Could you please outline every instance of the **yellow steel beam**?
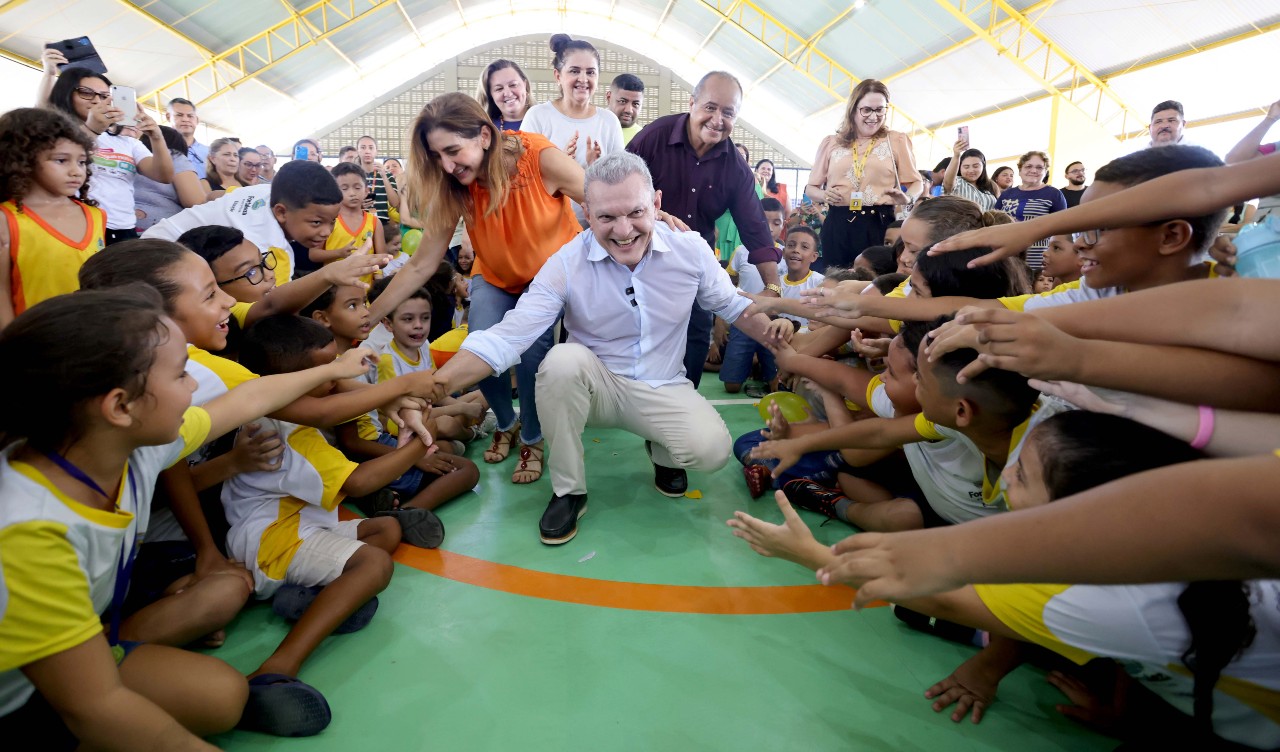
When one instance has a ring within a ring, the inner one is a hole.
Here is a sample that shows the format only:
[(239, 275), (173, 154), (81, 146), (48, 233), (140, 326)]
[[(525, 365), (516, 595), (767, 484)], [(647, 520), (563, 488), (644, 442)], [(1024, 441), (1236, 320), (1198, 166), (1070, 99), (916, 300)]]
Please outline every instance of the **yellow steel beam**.
[[(202, 104), (258, 76), (299, 52), (325, 41), (335, 34), (347, 29), (379, 11), (396, 5), (396, 0), (321, 0), (246, 40), (214, 56), (210, 60), (144, 96), (143, 100), (161, 104), (167, 90), (179, 88), (186, 92), (187, 98)], [(310, 19), (320, 34), (310, 34), (301, 18)], [(192, 97), (193, 86), (202, 93)]]
[[(973, 35), (942, 50), (880, 79), (886, 84), (939, 60), (971, 44), (983, 41), (979, 35)], [(1059, 0), (1043, 0), (1021, 11), (1025, 17), (1034, 17), (1037, 21), (1039, 17)], [(1008, 25), (1015, 22), (1007, 18), (994, 24), (989, 30), (993, 33), (998, 34)]]
[[(157, 17), (144, 8), (129, 0), (117, 0), (118, 3), (128, 8), (135, 13), (145, 18), (153, 24), (193, 47), (198, 54), (208, 61), (216, 57), (216, 53), (205, 47), (195, 40)], [(295, 98), (282, 91), (268, 85), (263, 84), (276, 93), (291, 100)], [(156, 107), (157, 111), (163, 112), (164, 108), (162, 104)]]
[[(854, 8), (851, 2), (844, 10), (824, 25), (806, 40), (803, 46), (794, 54), (798, 55), (803, 50), (810, 49), (832, 28), (853, 12)], [(764, 74), (758, 78), (747, 88), (748, 92), (753, 90), (792, 60), (779, 61)]]
[[(806, 44), (807, 40), (750, 0), (700, 0), (703, 4), (752, 37), (838, 100), (847, 100), (853, 89), (860, 80), (843, 66), (814, 46)], [(921, 121), (906, 114), (899, 108), (893, 107), (893, 113), (911, 123), (913, 132), (932, 136), (933, 131), (925, 126)]]
[(42, 62), (24, 56), (10, 50), (0, 49), (0, 57), (8, 59), (12, 61), (32, 68), (38, 71), (44, 70)]
[[(1022, 70), (1051, 96), (1063, 98), (1091, 119), (1105, 126), (1119, 118), (1114, 130), (1125, 134), (1130, 124), (1142, 123), (1147, 120), (1104, 82), (1052, 40), (1029, 19), (1004, 0), (977, 0), (973, 2), (944, 0), (934, 1)], [(987, 12), (989, 21), (985, 27), (974, 21), (972, 16), (979, 12)], [(1001, 12), (1013, 23), (1004, 25), (997, 33), (993, 33)], [(1070, 82), (1065, 86), (1058, 86), (1063, 81)]]
[[(314, 40), (322, 31), (300, 14), (288, 0), (278, 0), (289, 15), (298, 21)], [(325, 39), (324, 44), (359, 75), (362, 73), (360, 67), (336, 46), (332, 39)]]

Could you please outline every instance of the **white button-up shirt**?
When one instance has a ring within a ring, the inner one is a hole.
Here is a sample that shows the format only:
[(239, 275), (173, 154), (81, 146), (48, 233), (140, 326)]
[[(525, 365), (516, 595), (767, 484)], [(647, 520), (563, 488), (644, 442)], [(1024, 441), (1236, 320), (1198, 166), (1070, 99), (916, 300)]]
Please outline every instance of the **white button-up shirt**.
[(747, 298), (737, 295), (727, 273), (721, 268), (711, 250), (696, 232), (676, 232), (656, 221), (649, 249), (633, 271), (612, 259), (590, 231), (586, 229), (548, 259), (514, 309), (508, 312), (500, 323), (487, 330), (470, 333), (461, 347), (479, 357), (498, 374), (517, 364), (521, 355), (563, 312), (569, 342), (587, 346), (615, 374), (656, 387), (686, 382), (684, 364), (687, 328), (694, 300), (703, 308), (732, 323), (751, 305)]

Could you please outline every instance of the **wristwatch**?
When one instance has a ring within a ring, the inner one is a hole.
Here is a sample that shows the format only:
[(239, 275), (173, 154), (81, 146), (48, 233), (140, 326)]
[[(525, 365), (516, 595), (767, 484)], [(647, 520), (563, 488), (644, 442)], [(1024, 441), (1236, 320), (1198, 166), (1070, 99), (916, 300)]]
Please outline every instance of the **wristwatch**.
[(781, 286), (775, 283), (776, 284), (769, 284), (765, 285), (765, 289), (774, 293), (780, 296), (782, 291)]

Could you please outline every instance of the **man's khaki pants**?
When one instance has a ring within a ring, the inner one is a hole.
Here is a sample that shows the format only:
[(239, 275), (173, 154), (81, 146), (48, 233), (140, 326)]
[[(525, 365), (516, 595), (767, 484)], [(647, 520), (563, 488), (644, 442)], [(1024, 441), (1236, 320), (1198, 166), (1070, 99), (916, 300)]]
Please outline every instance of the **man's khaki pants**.
[(718, 412), (688, 382), (656, 388), (612, 373), (594, 353), (582, 344), (556, 344), (545, 357), (537, 373), (536, 392), (539, 415), (549, 451), (548, 465), (555, 495), (583, 494), (587, 492), (582, 437), (585, 426), (624, 429), (652, 442), (652, 461), (666, 467), (713, 471), (723, 467), (731, 454), (731, 437)]

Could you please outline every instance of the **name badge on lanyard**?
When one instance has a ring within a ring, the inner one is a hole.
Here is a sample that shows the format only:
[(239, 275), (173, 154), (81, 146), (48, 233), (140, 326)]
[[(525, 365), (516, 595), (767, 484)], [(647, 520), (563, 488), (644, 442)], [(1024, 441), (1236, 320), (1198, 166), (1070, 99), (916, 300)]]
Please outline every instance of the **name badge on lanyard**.
[(849, 207), (851, 211), (860, 211), (863, 207), (863, 194), (861, 191), (851, 192)]

